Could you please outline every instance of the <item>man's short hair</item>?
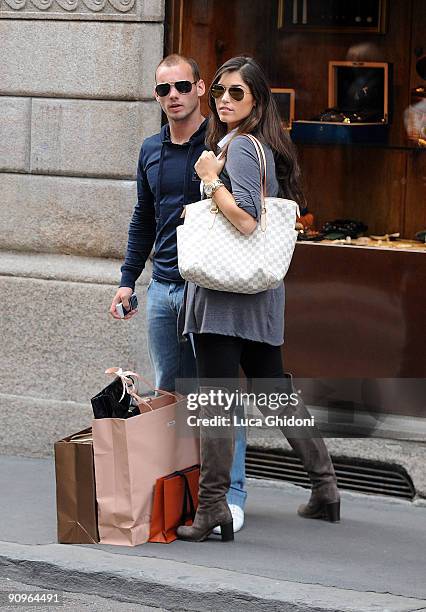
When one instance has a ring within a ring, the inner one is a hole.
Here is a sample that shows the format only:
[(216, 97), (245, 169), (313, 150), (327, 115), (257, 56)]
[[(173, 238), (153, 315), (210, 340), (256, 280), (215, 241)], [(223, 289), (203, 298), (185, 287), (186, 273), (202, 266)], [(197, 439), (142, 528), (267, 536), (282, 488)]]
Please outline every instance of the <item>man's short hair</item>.
[(181, 63), (187, 63), (191, 68), (193, 75), (194, 81), (198, 82), (201, 78), (200, 74), (200, 70), (198, 65), (196, 61), (192, 58), (188, 57), (178, 54), (172, 54), (165, 57), (158, 65), (156, 71), (157, 72), (158, 68), (162, 66), (172, 67)]

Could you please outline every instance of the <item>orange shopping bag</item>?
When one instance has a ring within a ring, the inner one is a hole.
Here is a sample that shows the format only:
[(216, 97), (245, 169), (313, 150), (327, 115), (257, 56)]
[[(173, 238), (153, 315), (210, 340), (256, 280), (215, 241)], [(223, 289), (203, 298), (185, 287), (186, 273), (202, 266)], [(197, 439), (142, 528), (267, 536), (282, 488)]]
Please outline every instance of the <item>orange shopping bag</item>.
[(155, 487), (153, 507), (151, 518), (150, 542), (165, 543), (171, 543), (177, 539), (176, 530), (179, 525), (191, 525), (198, 505), (199, 465), (195, 465), (184, 470), (175, 472), (165, 477), (157, 479)]

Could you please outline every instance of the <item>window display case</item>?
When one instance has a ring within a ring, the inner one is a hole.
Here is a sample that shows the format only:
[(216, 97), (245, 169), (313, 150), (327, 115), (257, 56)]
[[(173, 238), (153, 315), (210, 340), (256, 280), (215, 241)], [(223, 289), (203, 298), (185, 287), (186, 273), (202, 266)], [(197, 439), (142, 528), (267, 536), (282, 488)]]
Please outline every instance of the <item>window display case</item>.
[[(168, 53), (179, 51), (200, 61), (202, 75), (207, 84), (219, 65), (234, 55), (245, 54), (255, 57), (263, 67), (273, 90), (295, 90), (295, 114), (290, 135), (295, 142), (309, 211), (314, 217), (314, 228), (320, 230), (327, 221), (351, 218), (369, 227), (359, 242), (299, 242), (296, 247), (294, 259), (286, 281), (286, 324), (283, 363), (298, 376), (377, 377), (425, 377), (426, 367), (423, 346), (425, 334), (424, 304), (426, 300), (426, 252), (421, 243), (412, 240), (426, 228), (426, 169), (425, 122), (426, 50), (424, 36), (426, 29), (426, 0), (338, 0), (265, 0), (256, 3), (243, 0), (167, 0), (172, 25)], [(384, 236), (398, 232), (402, 241), (371, 240), (370, 235)], [(318, 117), (326, 112), (335, 113), (332, 122)], [(289, 99), (286, 95), (284, 113), (288, 117)], [(360, 122), (351, 113), (360, 114)]]
[(356, 32), (386, 33), (386, 18), (387, 0), (278, 0), (278, 28), (290, 31), (331, 32), (341, 33)]
[(285, 128), (290, 130), (292, 127), (292, 123), (294, 119), (295, 111), (295, 90), (290, 88), (271, 88), (272, 94), (278, 108), (279, 113)]
[(382, 142), (386, 141), (390, 119), (390, 101), (392, 66), (384, 62), (368, 62), (330, 61), (328, 69), (328, 108), (311, 120), (301, 120), (294, 122), (292, 137), (295, 142), (315, 142), (348, 144), (362, 142)]

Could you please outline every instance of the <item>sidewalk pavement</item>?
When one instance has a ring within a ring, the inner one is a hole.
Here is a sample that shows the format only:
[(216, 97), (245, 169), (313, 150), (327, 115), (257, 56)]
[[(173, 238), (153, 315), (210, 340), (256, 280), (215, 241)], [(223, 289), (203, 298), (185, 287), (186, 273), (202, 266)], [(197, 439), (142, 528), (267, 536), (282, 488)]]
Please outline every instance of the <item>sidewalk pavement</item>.
[(168, 610), (257, 611), (410, 612), (426, 610), (426, 505), (424, 501), (410, 502), (344, 492), (342, 496), (342, 523), (336, 524), (298, 518), (295, 511), (298, 505), (307, 498), (309, 492), (296, 486), (268, 481), (249, 480), (245, 527), (231, 544), (212, 537), (205, 543), (196, 544), (178, 541), (169, 545), (149, 544), (133, 548), (97, 545), (56, 545), (56, 516), (53, 460), (0, 456), (0, 575), (22, 583), (63, 591), (81, 592)]

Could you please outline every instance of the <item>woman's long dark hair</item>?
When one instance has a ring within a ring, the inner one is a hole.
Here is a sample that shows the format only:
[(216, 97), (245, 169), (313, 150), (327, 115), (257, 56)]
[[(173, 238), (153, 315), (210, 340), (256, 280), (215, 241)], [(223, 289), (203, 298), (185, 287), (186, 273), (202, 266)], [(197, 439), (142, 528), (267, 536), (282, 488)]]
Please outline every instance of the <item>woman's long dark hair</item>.
[[(250, 114), (237, 128), (237, 134), (244, 134), (253, 133), (264, 143), (270, 146), (274, 155), (276, 167), (276, 174), (280, 189), (280, 196), (296, 201), (302, 209), (305, 205), (305, 199), (301, 186), (301, 175), (295, 149), (286, 130), (283, 128), (276, 104), (271, 94), (270, 87), (259, 64), (251, 57), (238, 56), (231, 59), (224, 63), (217, 71), (213, 78), (212, 85), (218, 83), (223, 73), (238, 71), (250, 90), (256, 102)], [(226, 124), (220, 121), (214, 99), (209, 92), (208, 103), (211, 110), (208, 123), (206, 139), (207, 146), (215, 152), (218, 143), (228, 130)]]

